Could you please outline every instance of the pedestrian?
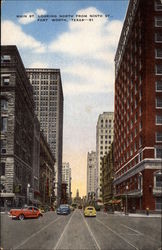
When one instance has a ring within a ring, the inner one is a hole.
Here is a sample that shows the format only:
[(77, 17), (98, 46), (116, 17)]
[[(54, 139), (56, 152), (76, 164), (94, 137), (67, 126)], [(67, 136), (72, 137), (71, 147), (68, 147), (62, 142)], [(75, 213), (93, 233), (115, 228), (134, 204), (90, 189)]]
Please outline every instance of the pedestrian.
[(148, 217), (149, 213), (149, 207), (147, 207), (146, 210), (146, 214)]

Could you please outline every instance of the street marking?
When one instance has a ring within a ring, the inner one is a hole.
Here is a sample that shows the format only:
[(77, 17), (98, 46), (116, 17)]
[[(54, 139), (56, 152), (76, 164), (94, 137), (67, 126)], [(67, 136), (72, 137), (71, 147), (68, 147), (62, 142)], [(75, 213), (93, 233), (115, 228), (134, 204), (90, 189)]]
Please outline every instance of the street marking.
[(129, 227), (123, 224), (119, 224), (121, 225), (126, 228), (127, 228), (132, 231), (140, 235), (142, 235), (144, 234), (140, 232)]
[(34, 237), (46, 228), (52, 224), (62, 218), (60, 217), (55, 220), (51, 222), (47, 225), (42, 228), (38, 231), (30, 236), (17, 246), (12, 249), (18, 249), (19, 248), (32, 238)]
[(97, 247), (97, 249), (101, 250), (101, 248), (98, 243), (96, 239), (89, 226), (87, 222), (83, 216), (83, 214), (79, 211), (83, 219), (83, 220), (85, 223), (91, 236), (95, 242), (95, 243)]
[(71, 221), (73, 216), (74, 215), (76, 211), (74, 211), (72, 216), (70, 218), (62, 233), (55, 246), (53, 249), (58, 249), (58, 247), (66, 230), (67, 230), (67, 228)]
[(132, 244), (125, 238), (123, 237), (115, 231), (111, 229), (111, 228), (106, 225), (101, 221), (96, 218), (96, 220), (104, 226), (113, 233), (123, 240), (131, 246), (137, 250), (139, 250), (139, 248), (138, 248)]

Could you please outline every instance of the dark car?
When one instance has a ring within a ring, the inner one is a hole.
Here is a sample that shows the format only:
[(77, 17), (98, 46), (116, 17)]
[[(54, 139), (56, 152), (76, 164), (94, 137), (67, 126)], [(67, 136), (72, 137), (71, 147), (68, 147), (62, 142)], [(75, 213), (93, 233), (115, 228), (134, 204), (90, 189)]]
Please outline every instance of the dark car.
[(71, 211), (69, 205), (63, 204), (62, 205), (61, 204), (57, 210), (57, 214), (63, 215), (67, 215), (70, 214)]

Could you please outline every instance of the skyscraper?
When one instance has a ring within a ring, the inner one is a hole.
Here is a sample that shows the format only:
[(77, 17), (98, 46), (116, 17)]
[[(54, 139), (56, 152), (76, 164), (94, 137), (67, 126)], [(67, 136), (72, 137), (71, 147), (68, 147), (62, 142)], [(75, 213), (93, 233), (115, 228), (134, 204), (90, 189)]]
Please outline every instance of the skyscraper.
[(96, 148), (97, 166), (97, 188), (96, 193), (98, 198), (101, 199), (102, 197), (102, 159), (105, 154), (110, 150), (113, 139), (114, 131), (113, 133), (114, 123), (114, 113), (112, 112), (103, 112), (103, 114), (100, 114), (98, 120), (96, 130)]
[(70, 202), (71, 196), (71, 178), (72, 180), (71, 175), (71, 170), (70, 165), (71, 164), (67, 163), (64, 162), (62, 166), (62, 183), (67, 183), (67, 194)]
[(28, 75), (30, 81), (33, 87), (34, 92), (35, 112), (40, 122), (40, 126), (50, 146), (52, 152), (56, 160), (55, 167), (56, 176), (55, 189), (55, 194), (57, 198), (57, 203), (61, 202), (60, 201), (61, 193), (62, 171), (62, 155), (63, 133), (63, 94), (61, 76), (59, 69), (45, 69), (28, 68), (26, 71)]
[[(160, 210), (162, 203), (162, 192), (160, 188), (162, 185), (162, 97), (162, 2), (159, 0), (132, 0), (129, 4), (115, 58), (115, 108), (114, 139), (115, 177), (114, 183), (116, 191), (116, 197), (122, 198), (124, 205), (130, 209), (140, 209), (144, 210), (148, 207), (151, 210)], [(124, 197), (128, 197), (128, 203), (126, 198)]]
[(96, 162), (96, 152), (92, 151), (90, 152), (88, 152), (87, 159), (87, 198), (89, 193), (90, 196), (90, 194), (94, 194), (96, 193), (97, 183), (97, 171), (96, 167), (97, 169)]

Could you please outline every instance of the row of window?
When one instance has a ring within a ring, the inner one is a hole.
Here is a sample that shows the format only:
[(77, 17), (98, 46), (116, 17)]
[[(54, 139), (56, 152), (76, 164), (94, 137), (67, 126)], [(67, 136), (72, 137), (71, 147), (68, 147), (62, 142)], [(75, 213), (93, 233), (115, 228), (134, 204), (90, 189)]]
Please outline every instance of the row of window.
[[(119, 177), (126, 172), (132, 167), (139, 163), (141, 160), (142, 162), (143, 156), (142, 151), (137, 157), (130, 162), (119, 171), (118, 172), (117, 174), (116, 172), (116, 177)], [(162, 158), (162, 148), (160, 147), (156, 147), (155, 150), (155, 158)], [(119, 164), (120, 166), (115, 166), (115, 170), (117, 170), (118, 167), (119, 169), (121, 165), (122, 167), (122, 164)], [(123, 163), (125, 162), (124, 160)]]

